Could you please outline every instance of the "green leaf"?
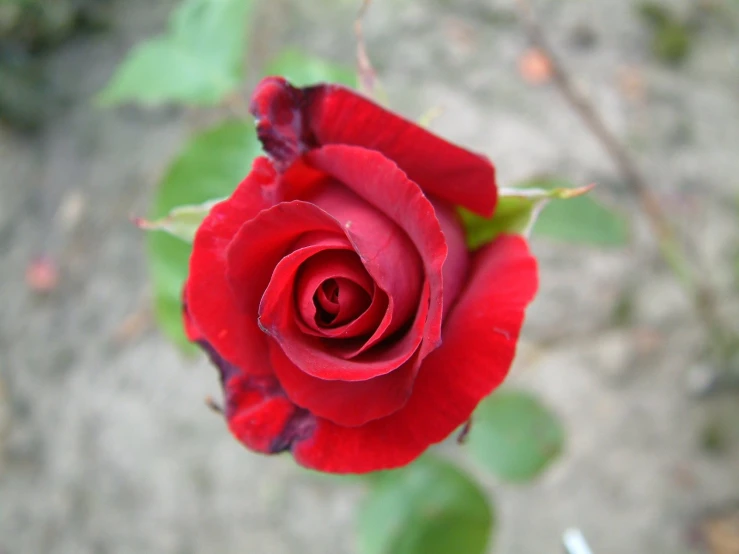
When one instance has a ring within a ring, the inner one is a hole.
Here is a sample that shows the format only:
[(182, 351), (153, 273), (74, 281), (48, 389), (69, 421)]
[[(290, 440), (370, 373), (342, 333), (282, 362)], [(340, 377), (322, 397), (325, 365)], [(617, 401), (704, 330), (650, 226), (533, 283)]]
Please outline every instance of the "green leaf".
[(550, 465), (562, 450), (564, 441), (564, 431), (556, 416), (533, 396), (527, 393), (515, 391), (499, 391), (482, 402), (473, 415), (471, 428), (468, 437), (467, 444), (473, 457), (482, 465), (504, 480), (517, 482), (526, 481), (534, 478)]
[[(599, 203), (589, 195), (571, 198), (564, 202), (552, 202), (542, 211), (533, 227), (533, 235), (538, 236), (543, 236), (565, 242), (603, 247), (618, 247), (627, 244), (629, 240), (629, 231), (627, 222), (623, 215)], [(525, 185), (549, 190), (565, 188), (572, 185), (564, 181), (547, 179), (530, 181)]]
[(279, 75), (285, 77), (293, 86), (303, 87), (322, 82), (337, 83), (352, 87), (356, 86), (356, 76), (353, 70), (340, 64), (333, 63), (322, 58), (306, 54), (300, 50), (289, 48), (283, 51), (266, 66), (265, 73), (269, 75)]
[(384, 473), (373, 483), (373, 488), (361, 508), (359, 516), (359, 551), (363, 554), (479, 554), (485, 552), (493, 529), (493, 513), (486, 497), (473, 480), (449, 463), (428, 457), (424, 457), (413, 464), (403, 469)]
[(171, 17), (167, 33), (143, 43), (135, 48), (122, 63), (106, 87), (97, 98), (104, 106), (132, 102), (155, 105), (172, 102), (200, 105), (215, 105), (239, 85), (243, 77), (243, 62), (245, 53), (247, 21), (253, 0), (184, 0)]
[(493, 218), (485, 218), (462, 208), (458, 209), (466, 232), (468, 246), (473, 249), (477, 248), (491, 241), (500, 234), (507, 233), (528, 235), (531, 229), (545, 206), (552, 199), (565, 199), (569, 201), (590, 191), (592, 186), (577, 188), (562, 187), (540, 188), (527, 187), (511, 188), (500, 188), (498, 200)]
[[(167, 216), (174, 208), (185, 205), (202, 203), (228, 196), (248, 173), (252, 162), (260, 151), (253, 123), (227, 122), (193, 138), (181, 154), (171, 165), (158, 189), (150, 215), (153, 221)], [(180, 345), (188, 345), (182, 326), (181, 315), (181, 292), (187, 275), (191, 245), (165, 233), (148, 233), (147, 244), (153, 281), (156, 316), (165, 333)]]

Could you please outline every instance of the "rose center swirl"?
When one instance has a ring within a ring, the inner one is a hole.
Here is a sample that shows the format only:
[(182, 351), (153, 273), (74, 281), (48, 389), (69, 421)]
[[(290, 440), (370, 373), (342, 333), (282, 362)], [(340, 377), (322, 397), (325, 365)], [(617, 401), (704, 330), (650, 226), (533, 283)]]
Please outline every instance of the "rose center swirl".
[(355, 319), (367, 309), (371, 302), (371, 298), (367, 291), (350, 279), (340, 277), (325, 279), (314, 293), (313, 302), (316, 308), (315, 322), (320, 326), (334, 326), (343, 324)]
[[(368, 311), (373, 303), (375, 288), (374, 281), (367, 273), (355, 252), (344, 250), (327, 250), (312, 256), (302, 263), (296, 275), (295, 300), (297, 312), (304, 323), (321, 334), (349, 325), (358, 320), (368, 319)], [(376, 317), (372, 317), (366, 323), (377, 325)]]

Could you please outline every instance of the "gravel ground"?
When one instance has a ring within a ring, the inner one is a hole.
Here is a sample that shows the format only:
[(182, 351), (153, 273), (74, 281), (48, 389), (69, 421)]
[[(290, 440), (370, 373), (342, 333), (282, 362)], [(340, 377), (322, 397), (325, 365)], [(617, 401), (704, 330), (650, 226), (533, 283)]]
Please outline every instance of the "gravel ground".
[[(117, 4), (114, 31), (68, 44), (48, 61), (54, 85), (69, 99), (68, 107), (35, 138), (0, 130), (0, 491), (0, 554), (265, 552), (354, 553), (353, 522), (361, 488), (301, 471), (287, 457), (269, 458), (249, 454), (228, 436), (221, 419), (206, 410), (202, 398), (219, 393), (215, 372), (202, 360), (183, 359), (151, 325), (148, 314), (149, 293), (141, 233), (127, 222), (130, 214), (144, 212), (156, 180), (200, 117), (173, 110), (97, 110), (89, 102), (132, 43), (161, 29), (172, 1), (126, 0)], [(537, 391), (562, 417), (569, 431), (565, 455), (533, 486), (510, 486), (482, 478), (495, 495), (499, 519), (495, 552), (532, 554), (557, 551), (561, 530), (575, 524), (584, 530), (596, 554), (636, 553), (673, 554), (700, 552), (690, 539), (698, 517), (739, 498), (739, 403), (735, 394), (700, 401), (691, 396), (688, 381), (702, 361), (705, 338), (684, 297), (660, 261), (635, 201), (621, 185), (613, 165), (550, 85), (533, 86), (521, 79), (517, 61), (528, 46), (508, 1), (376, 0), (366, 26), (370, 50), (395, 107), (414, 118), (433, 105), (445, 108), (433, 129), (451, 139), (491, 155), (504, 185), (544, 171), (598, 184), (597, 197), (629, 214), (634, 230), (630, 247), (606, 251), (534, 241), (541, 263), (541, 293), (531, 309), (511, 383)], [(739, 15), (729, 2), (713, 2), (721, 14), (705, 16), (687, 62), (677, 69), (660, 64), (650, 53), (649, 36), (632, 3), (619, 0), (543, 2), (539, 11), (554, 45), (610, 126), (631, 148), (653, 187), (697, 250), (702, 270), (718, 287), (726, 317), (739, 322), (731, 260), (739, 242), (735, 203), (739, 180), (739, 51), (736, 40)], [(252, 57), (263, 60), (287, 41), (338, 60), (351, 61), (353, 2), (271, 0), (262, 7)], [(30, 292), (25, 274), (30, 259), (43, 252), (59, 263), (60, 283), (46, 296)], [(691, 2), (664, 2), (685, 14)], [(719, 437), (719, 448), (706, 449), (706, 436)]]

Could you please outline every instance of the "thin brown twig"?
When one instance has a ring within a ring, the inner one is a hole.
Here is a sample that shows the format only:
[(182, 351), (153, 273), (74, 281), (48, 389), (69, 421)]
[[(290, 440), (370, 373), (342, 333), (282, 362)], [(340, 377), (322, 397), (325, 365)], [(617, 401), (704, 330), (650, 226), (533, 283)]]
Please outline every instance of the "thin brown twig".
[(368, 55), (363, 34), (362, 21), (371, 3), (371, 0), (363, 0), (354, 23), (354, 28), (357, 44), (357, 66), (360, 89), (366, 94), (371, 96), (374, 92), (376, 84), (376, 74)]
[(528, 0), (517, 0), (524, 17), (523, 21), (529, 38), (534, 45), (546, 54), (551, 64), (553, 82), (591, 131), (596, 136), (623, 174), (628, 185), (639, 198), (658, 237), (673, 240), (673, 232), (670, 224), (659, 206), (659, 202), (649, 189), (646, 181), (625, 149), (607, 127), (593, 107), (576, 88), (564, 67), (548, 43), (534, 15)]
[(598, 140), (621, 172), (626, 184), (638, 199), (656, 237), (662, 254), (669, 266), (673, 269), (691, 297), (694, 310), (720, 348), (724, 351), (728, 338), (725, 328), (716, 312), (715, 294), (711, 288), (696, 272), (688, 259), (685, 247), (676, 236), (673, 226), (661, 207), (658, 199), (651, 191), (647, 181), (627, 150), (606, 125), (593, 106), (576, 88), (564, 66), (549, 45), (528, 0), (517, 0), (527, 35), (532, 44), (549, 58), (553, 83), (580, 118)]
[(211, 396), (207, 396), (205, 399), (206, 406), (216, 413), (223, 415), (224, 411), (223, 407)]

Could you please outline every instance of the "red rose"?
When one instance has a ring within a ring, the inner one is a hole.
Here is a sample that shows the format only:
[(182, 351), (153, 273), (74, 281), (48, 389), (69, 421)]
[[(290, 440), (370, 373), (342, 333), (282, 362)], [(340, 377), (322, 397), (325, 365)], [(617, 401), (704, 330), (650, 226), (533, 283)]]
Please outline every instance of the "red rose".
[(405, 465), (465, 422), (481, 399), (502, 382), (511, 365), (525, 309), (537, 287), (536, 265), (523, 237), (506, 236), (470, 253), (454, 207), (461, 206), (487, 217), (493, 214), (497, 197), (493, 166), (487, 159), (449, 143), (343, 87), (329, 84), (297, 89), (274, 76), (259, 83), (250, 107), (258, 122), (257, 133), (269, 157), (260, 157), (231, 197), (215, 206), (196, 234), (185, 293), (185, 322), (189, 337), (204, 348), (219, 369), (225, 392), (225, 412), (231, 432), (251, 450), (271, 454), (289, 449), (300, 464), (323, 471), (360, 473)]

